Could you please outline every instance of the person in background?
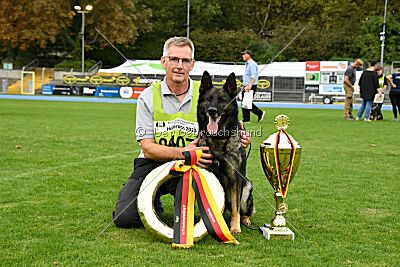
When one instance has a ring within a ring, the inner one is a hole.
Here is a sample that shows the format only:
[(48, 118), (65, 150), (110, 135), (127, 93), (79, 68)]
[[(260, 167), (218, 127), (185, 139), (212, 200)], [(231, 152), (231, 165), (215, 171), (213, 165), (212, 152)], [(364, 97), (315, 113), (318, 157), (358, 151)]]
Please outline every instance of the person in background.
[(391, 88), (389, 93), (389, 97), (391, 101), (392, 105), (392, 110), (394, 115), (394, 119), (391, 121), (398, 121), (397, 111), (400, 115), (400, 68), (398, 68), (396, 73), (394, 73), (390, 75), (389, 74), (387, 78), (391, 84)]
[[(257, 90), (258, 76), (258, 67), (256, 62), (252, 58), (253, 54), (250, 50), (246, 50), (242, 52), (243, 61), (245, 61), (245, 72), (243, 76), (243, 83), (242, 92), (244, 95), (244, 90), (248, 91), (252, 90), (253, 98)], [(243, 121), (245, 123), (250, 123), (250, 111), (258, 116), (258, 122), (260, 122), (264, 119), (265, 111), (260, 110), (253, 102), (251, 109), (247, 109), (242, 107)]]
[(369, 63), (369, 68), (364, 71), (361, 76), (359, 81), (360, 91), (360, 95), (363, 100), (363, 102), (358, 112), (356, 120), (360, 120), (365, 110), (364, 121), (371, 121), (369, 118), (370, 113), (374, 98), (379, 88), (379, 81), (377, 72), (375, 70), (376, 60), (371, 60)]
[(353, 102), (354, 84), (356, 80), (356, 70), (357, 68), (361, 68), (363, 66), (363, 62), (361, 59), (357, 59), (353, 64), (349, 65), (346, 71), (345, 70), (344, 86), (345, 94), (344, 115), (344, 119), (347, 120), (354, 120), (353, 113), (352, 114), (353, 106)]
[[(385, 92), (388, 85), (388, 81), (387, 80), (386, 75), (383, 74), (383, 71), (382, 66), (376, 65), (375, 68), (376, 73), (377, 71), (379, 82), (379, 86), (378, 93), (380, 96), (384, 95), (384, 91)], [(381, 111), (383, 103), (374, 103), (372, 106), (370, 117), (370, 119), (378, 120), (382, 120), (383, 118)]]

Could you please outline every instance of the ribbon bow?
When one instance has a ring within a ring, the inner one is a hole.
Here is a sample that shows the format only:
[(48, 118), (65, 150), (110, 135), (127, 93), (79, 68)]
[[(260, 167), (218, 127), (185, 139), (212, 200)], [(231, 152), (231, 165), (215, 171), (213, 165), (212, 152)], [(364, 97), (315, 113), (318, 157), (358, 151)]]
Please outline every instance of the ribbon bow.
[(194, 202), (196, 198), (200, 213), (200, 215), (204, 223), (209, 234), (217, 241), (225, 243), (232, 243), (238, 245), (239, 243), (231, 234), (219, 209), (215, 201), (205, 178), (196, 165), (202, 154), (201, 150), (182, 152), (185, 158), (184, 162), (175, 163), (170, 170), (170, 174), (175, 175), (184, 173), (178, 184), (175, 196), (174, 223), (174, 228), (173, 247), (188, 248), (193, 247), (194, 211)]

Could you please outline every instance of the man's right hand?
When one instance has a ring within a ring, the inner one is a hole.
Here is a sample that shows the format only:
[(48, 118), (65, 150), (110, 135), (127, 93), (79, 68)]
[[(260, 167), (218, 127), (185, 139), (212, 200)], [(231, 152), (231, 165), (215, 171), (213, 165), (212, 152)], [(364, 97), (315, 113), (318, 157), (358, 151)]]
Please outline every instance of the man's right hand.
[(184, 148), (185, 151), (192, 151), (197, 149), (201, 149), (203, 152), (202, 156), (201, 157), (198, 162), (198, 163), (201, 167), (205, 168), (207, 167), (203, 164), (210, 164), (213, 162), (212, 159), (213, 157), (211, 153), (203, 153), (210, 151), (210, 148), (205, 146), (203, 147), (198, 147), (199, 138), (197, 138)]

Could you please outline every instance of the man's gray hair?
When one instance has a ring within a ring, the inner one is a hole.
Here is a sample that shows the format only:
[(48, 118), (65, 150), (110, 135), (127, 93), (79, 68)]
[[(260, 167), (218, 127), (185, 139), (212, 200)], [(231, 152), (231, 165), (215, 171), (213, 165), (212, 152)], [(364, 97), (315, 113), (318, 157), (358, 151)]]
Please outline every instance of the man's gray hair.
[(189, 39), (185, 37), (172, 37), (165, 42), (163, 50), (163, 56), (168, 56), (169, 54), (169, 48), (171, 45), (180, 46), (178, 47), (188, 46), (191, 48), (192, 52), (192, 58), (194, 58), (194, 52), (195, 50), (193, 42)]

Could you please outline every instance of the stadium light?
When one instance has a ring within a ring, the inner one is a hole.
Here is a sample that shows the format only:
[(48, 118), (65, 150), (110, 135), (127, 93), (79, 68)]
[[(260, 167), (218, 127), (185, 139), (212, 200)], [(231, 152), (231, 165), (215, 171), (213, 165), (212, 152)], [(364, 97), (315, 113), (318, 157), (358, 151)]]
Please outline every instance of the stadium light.
[(77, 5), (73, 7), (77, 12), (82, 14), (82, 26), (80, 34), (82, 39), (82, 74), (86, 73), (85, 72), (84, 63), (85, 59), (84, 52), (84, 38), (85, 20), (85, 13), (86, 13), (90, 12), (93, 8), (93, 6), (91, 5), (86, 5), (84, 9), (82, 9), (82, 7), (78, 5)]
[(185, 0), (183, 1), (187, 1), (187, 25), (186, 23), (187, 29), (187, 37), (189, 40), (189, 36), (190, 20), (190, 0)]
[(383, 69), (384, 48), (385, 46), (385, 34), (386, 20), (387, 4), (387, 0), (385, 0), (385, 6), (384, 15), (383, 30), (384, 31), (380, 32), (380, 41), (382, 42), (381, 47), (381, 53), (380, 64), (382, 67)]

